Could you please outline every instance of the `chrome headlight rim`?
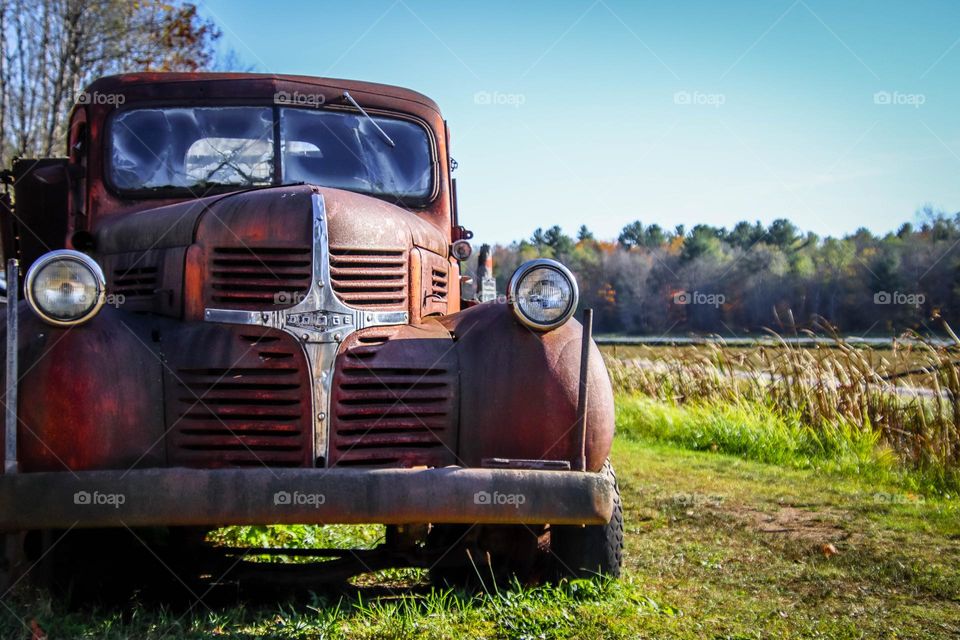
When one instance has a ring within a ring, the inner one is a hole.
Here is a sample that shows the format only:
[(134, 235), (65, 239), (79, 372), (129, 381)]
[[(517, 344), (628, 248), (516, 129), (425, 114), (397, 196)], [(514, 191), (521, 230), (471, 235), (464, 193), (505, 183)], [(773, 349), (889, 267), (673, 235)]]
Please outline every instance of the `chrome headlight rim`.
[[(508, 299), (516, 317), (521, 324), (538, 331), (544, 332), (560, 327), (573, 317), (579, 304), (579, 291), (576, 278), (568, 268), (556, 260), (545, 258), (539, 258), (522, 263), (513, 273), (508, 284)], [(568, 306), (556, 320), (550, 323), (540, 323), (526, 316), (523, 312), (518, 302), (518, 290), (521, 282), (530, 272), (542, 268), (551, 269), (561, 274), (571, 287), (571, 297)]]
[[(102, 270), (95, 260), (84, 254), (74, 250), (62, 249), (46, 253), (34, 262), (28, 269), (24, 283), (25, 300), (32, 311), (46, 323), (60, 327), (72, 327), (85, 323), (97, 315), (105, 303), (106, 281)], [(89, 271), (97, 284), (97, 290), (95, 302), (83, 315), (67, 320), (53, 317), (47, 314), (37, 302), (34, 295), (33, 288), (36, 278), (43, 268), (56, 261), (70, 261), (78, 263)]]

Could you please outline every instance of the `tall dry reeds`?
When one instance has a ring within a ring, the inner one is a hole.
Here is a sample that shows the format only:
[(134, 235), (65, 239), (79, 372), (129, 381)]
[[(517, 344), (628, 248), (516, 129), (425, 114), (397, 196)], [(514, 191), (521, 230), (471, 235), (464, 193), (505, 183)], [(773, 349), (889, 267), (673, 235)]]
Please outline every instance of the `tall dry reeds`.
[(687, 403), (760, 403), (776, 411), (797, 416), (812, 429), (843, 428), (876, 432), (906, 464), (955, 475), (960, 473), (960, 339), (947, 327), (953, 344), (929, 341), (917, 335), (905, 335), (880, 350), (828, 333), (831, 340), (825, 343), (799, 345), (771, 332), (771, 338), (757, 343), (754, 347), (732, 346), (719, 339), (695, 346), (606, 350), (606, 360), (617, 391), (643, 394), (678, 406)]

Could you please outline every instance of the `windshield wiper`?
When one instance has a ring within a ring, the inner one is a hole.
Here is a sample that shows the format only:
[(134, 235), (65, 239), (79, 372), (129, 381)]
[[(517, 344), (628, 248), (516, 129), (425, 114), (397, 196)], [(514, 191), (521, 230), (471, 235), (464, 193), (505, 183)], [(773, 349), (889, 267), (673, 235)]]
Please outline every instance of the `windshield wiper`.
[(396, 146), (392, 139), (388, 135), (376, 122), (353, 98), (348, 91), (343, 91), (343, 98), (351, 103), (376, 129), (391, 148)]

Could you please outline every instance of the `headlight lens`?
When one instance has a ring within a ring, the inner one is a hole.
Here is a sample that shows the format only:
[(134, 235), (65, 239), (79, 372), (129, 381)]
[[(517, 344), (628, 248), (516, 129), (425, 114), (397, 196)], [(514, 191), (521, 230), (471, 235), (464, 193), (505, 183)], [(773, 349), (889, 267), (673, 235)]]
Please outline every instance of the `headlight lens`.
[(520, 266), (511, 278), (509, 286), (510, 299), (518, 319), (524, 324), (538, 330), (547, 330), (555, 328), (566, 322), (575, 312), (578, 302), (578, 290), (576, 280), (571, 272), (557, 261), (548, 259), (540, 259), (527, 262)]
[(29, 306), (45, 321), (58, 326), (71, 326), (87, 321), (98, 312), (104, 303), (105, 281), (102, 271), (95, 261), (83, 254), (72, 250), (58, 250), (44, 255), (31, 266), (27, 273), (25, 284), (25, 294)]

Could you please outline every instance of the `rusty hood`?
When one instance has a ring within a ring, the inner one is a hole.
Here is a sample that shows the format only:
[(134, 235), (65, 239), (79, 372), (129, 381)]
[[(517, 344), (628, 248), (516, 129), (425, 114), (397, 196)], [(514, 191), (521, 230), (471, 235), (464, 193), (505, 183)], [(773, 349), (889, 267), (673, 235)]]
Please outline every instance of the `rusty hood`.
[(197, 242), (202, 235), (212, 234), (238, 245), (274, 240), (296, 242), (310, 240), (311, 196), (318, 193), (323, 197), (332, 245), (360, 248), (383, 248), (406, 249), (416, 246), (445, 257), (448, 251), (447, 235), (433, 220), (431, 214), (420, 214), (372, 197), (341, 190), (307, 185), (296, 185), (254, 189), (207, 197), (108, 218), (94, 232), (96, 253), (113, 254), (187, 247)]

